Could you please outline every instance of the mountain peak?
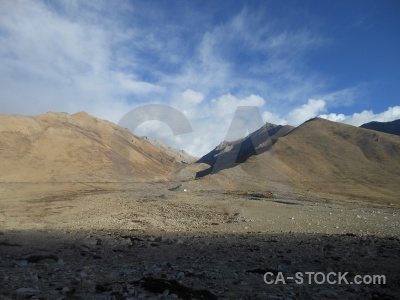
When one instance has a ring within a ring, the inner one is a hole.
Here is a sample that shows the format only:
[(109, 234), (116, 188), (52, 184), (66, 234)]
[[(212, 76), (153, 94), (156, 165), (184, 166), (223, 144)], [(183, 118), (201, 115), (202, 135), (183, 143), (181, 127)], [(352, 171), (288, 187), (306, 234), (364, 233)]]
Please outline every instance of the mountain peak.
[(76, 116), (89, 117), (93, 118), (94, 117), (90, 115), (84, 111), (80, 111), (76, 113), (71, 116)]

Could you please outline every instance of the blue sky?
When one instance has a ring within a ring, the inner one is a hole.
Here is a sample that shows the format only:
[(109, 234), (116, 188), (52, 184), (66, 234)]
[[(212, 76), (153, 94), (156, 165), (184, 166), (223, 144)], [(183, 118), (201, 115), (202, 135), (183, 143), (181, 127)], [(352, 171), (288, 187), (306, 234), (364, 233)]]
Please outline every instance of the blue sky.
[(194, 132), (176, 137), (166, 125), (158, 121), (150, 121), (141, 125), (134, 133), (157, 137), (176, 147), (197, 155), (204, 154), (225, 138), (237, 105), (257, 105), (265, 122), (298, 125), (310, 118), (318, 116), (358, 126), (371, 120), (388, 121), (400, 118), (400, 1), (394, 1), (10, 1), (0, 1), (0, 113), (36, 115), (50, 111), (65, 111), (71, 113), (85, 111), (93, 115), (116, 123), (132, 109), (144, 104), (162, 103), (173, 107), (184, 113)]

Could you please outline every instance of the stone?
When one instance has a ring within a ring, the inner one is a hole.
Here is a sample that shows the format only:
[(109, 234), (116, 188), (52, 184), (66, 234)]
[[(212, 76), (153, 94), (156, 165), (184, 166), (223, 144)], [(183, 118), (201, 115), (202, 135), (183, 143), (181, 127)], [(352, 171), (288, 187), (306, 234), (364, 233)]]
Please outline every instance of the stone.
[(20, 288), (16, 290), (17, 293), (24, 294), (36, 294), (40, 292), (40, 290), (33, 288)]
[(185, 277), (185, 273), (183, 272), (179, 272), (176, 276), (177, 279), (180, 280), (181, 280)]
[(64, 287), (61, 291), (63, 294), (67, 294), (71, 292), (72, 290), (72, 289), (68, 287)]
[(78, 276), (81, 278), (83, 278), (87, 276), (87, 273), (83, 271), (81, 271)]
[(26, 260), (20, 260), (16, 262), (16, 266), (17, 265), (20, 267), (27, 267), (28, 265), (28, 261)]
[(337, 298), (338, 295), (337, 294), (334, 290), (328, 289), (324, 290), (321, 290), (319, 293), (320, 296), (324, 296), (325, 297), (334, 299)]

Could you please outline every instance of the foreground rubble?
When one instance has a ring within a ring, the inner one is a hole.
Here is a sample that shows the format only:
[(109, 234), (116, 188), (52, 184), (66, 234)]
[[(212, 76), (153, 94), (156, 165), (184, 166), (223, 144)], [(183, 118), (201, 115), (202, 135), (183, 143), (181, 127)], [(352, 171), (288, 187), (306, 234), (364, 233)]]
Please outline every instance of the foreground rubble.
[[(0, 253), (0, 275), (1, 281), (0, 294), (3, 299), (300, 299), (397, 299), (400, 289), (400, 266), (397, 262), (400, 254), (400, 240), (392, 237), (380, 238), (372, 236), (304, 234), (270, 234), (260, 233), (228, 234), (212, 233), (192, 235), (183, 234), (157, 235), (138, 234), (132, 231), (110, 232), (100, 232), (59, 234), (39, 232), (9, 232), (1, 234)], [(358, 275), (386, 275), (386, 283), (365, 285), (347, 284), (336, 285), (308, 283), (305, 276), (303, 284), (297, 284), (292, 280), (275, 284), (265, 284), (264, 277), (265, 272), (271, 272), (270, 280), (275, 280), (280, 272), (286, 277), (294, 276), (296, 272), (310, 272), (348, 272), (346, 278), (350, 282)]]

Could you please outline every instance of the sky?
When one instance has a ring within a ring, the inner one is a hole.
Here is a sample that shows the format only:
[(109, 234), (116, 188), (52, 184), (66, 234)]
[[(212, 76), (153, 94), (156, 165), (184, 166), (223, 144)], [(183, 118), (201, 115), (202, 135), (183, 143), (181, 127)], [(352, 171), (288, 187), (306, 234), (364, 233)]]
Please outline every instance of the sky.
[(165, 120), (145, 121), (135, 128), (130, 128), (135, 134), (151, 136), (197, 156), (202, 156), (228, 137), (243, 138), (243, 130), (239, 130), (237, 135), (227, 134), (238, 106), (256, 106), (264, 122), (296, 126), (313, 117), (320, 117), (357, 126), (372, 121), (390, 121), (400, 118), (400, 2), (396, 0), (374, 1), (365, 0), (311, 1), (251, 1), (199, 1), (154, 1), (81, 1), (77, 0), (43, 1), (1, 0), (0, 5), (0, 114), (38, 115), (49, 111), (74, 113), (82, 111), (117, 124), (135, 108), (156, 104), (171, 107), (183, 114), (191, 128), (184, 133), (175, 135)]

